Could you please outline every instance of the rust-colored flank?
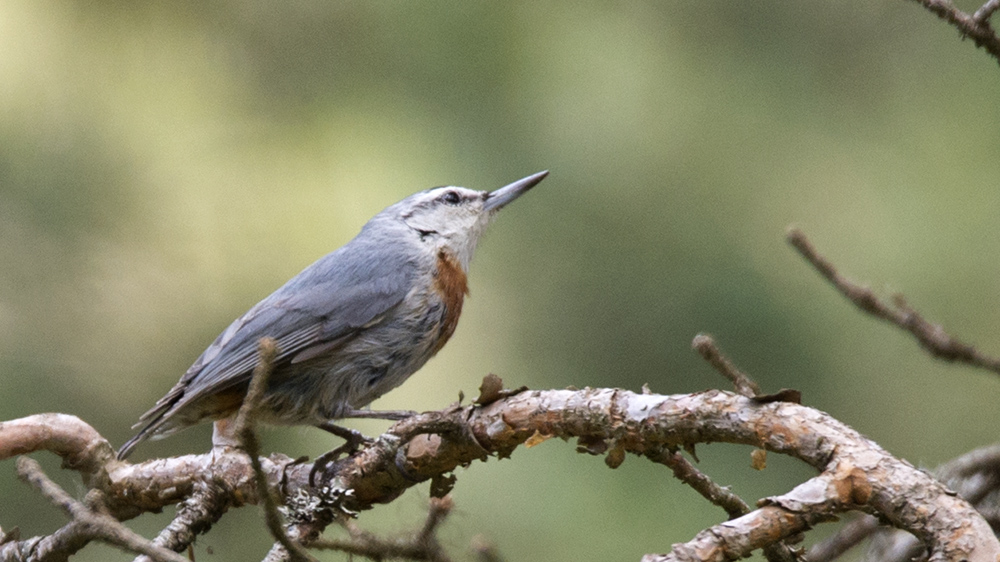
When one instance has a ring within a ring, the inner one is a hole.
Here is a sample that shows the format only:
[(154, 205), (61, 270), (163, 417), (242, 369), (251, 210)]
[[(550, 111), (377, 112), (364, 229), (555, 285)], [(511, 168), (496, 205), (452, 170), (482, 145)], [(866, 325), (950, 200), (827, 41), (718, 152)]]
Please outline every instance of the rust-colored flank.
[(434, 282), (435, 290), (441, 295), (446, 309), (443, 323), (440, 328), (439, 338), (433, 350), (435, 354), (444, 346), (455, 330), (461, 313), (464, 298), (468, 293), (467, 276), (455, 258), (449, 253), (443, 249), (438, 252), (437, 272)]

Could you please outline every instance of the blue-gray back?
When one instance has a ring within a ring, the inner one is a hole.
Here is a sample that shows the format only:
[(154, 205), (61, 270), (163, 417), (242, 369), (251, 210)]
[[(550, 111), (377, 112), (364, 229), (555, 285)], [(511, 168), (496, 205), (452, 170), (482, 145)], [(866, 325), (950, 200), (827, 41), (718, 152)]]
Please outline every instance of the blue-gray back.
[[(270, 337), (276, 340), (279, 352), (277, 362), (291, 360), (297, 355), (306, 355), (317, 346), (329, 346), (356, 333), (365, 326), (375, 321), (402, 301), (420, 273), (419, 253), (406, 250), (410, 243), (406, 226), (379, 215), (363, 228), (360, 234), (345, 246), (315, 262), (231, 324), (201, 355), (171, 392), (142, 418), (149, 419), (179, 408), (192, 401), (232, 386), (246, 383), (257, 362), (257, 344), (262, 337)], [(380, 229), (371, 228), (381, 219)]]

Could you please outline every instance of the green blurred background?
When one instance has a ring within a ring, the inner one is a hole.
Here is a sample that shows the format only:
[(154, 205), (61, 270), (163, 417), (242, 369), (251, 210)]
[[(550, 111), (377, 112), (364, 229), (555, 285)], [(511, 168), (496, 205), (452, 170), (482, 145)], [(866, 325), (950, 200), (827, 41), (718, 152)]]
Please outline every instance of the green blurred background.
[[(131, 433), (130, 427), (231, 320), (311, 262), (347, 241), (371, 215), (414, 191), (447, 183), (488, 190), (545, 168), (552, 176), (501, 216), (476, 255), (463, 321), (448, 347), (405, 385), (376, 403), (377, 408), (436, 409), (475, 393), (483, 374), (499, 373), (509, 385), (620, 387), (681, 394), (728, 385), (689, 350), (692, 336), (706, 331), (768, 390), (797, 387), (808, 405), (824, 409), (913, 463), (929, 467), (996, 438), (997, 377), (933, 361), (900, 331), (857, 313), (783, 242), (786, 226), (797, 223), (844, 272), (887, 295), (901, 290), (926, 316), (995, 355), (1000, 317), (1000, 189), (1000, 67), (917, 4), (896, 0), (833, 2), (450, 2), (132, 2), (6, 0), (0, 12), (0, 420), (49, 411), (77, 414), (119, 446)], [(469, 539), (481, 533), (509, 560), (634, 560), (688, 538), (724, 517), (659, 467), (631, 456), (617, 471), (557, 440), (458, 472), (455, 512), (443, 533), (451, 552), (467, 560)], [(813, 473), (800, 463), (773, 455), (765, 472), (750, 470), (748, 447), (701, 446), (701, 467), (748, 499), (784, 492)], [(256, 507), (234, 511), (197, 544), (198, 560), (259, 560), (270, 544)], [(9, 460), (0, 477), (0, 527), (20, 526), (25, 537), (53, 531), (64, 517), (16, 480)], [(390, 505), (361, 515), (360, 525), (383, 532), (416, 527), (426, 506), (426, 485)], [(266, 429), (265, 447), (294, 456), (321, 454), (335, 442), (317, 429)], [(206, 450), (209, 426), (139, 448), (133, 460)], [(79, 479), (42, 454), (36, 455), (69, 491), (82, 493)], [(105, 546), (90, 546), (78, 560), (130, 560)], [(150, 537), (170, 520), (169, 512), (131, 523)], [(371, 434), (387, 427), (373, 421), (354, 425)]]

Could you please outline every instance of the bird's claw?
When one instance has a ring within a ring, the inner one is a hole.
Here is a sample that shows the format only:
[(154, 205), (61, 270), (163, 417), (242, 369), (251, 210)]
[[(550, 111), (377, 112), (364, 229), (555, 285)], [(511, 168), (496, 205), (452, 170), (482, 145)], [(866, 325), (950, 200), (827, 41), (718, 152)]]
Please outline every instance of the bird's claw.
[(309, 475), (309, 483), (311, 487), (315, 486), (315, 474), (325, 471), (326, 467), (337, 460), (342, 456), (349, 456), (374, 442), (374, 440), (353, 429), (343, 427), (327, 422), (318, 427), (344, 439), (346, 443), (316, 458)]

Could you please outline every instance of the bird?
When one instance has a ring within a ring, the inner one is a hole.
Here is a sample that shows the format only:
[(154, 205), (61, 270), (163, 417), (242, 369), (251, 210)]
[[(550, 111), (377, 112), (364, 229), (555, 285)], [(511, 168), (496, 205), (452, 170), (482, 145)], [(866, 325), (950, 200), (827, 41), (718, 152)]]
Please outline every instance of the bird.
[(310, 425), (333, 431), (331, 421), (356, 416), (373, 401), (401, 384), (444, 347), (456, 328), (468, 290), (467, 273), (479, 240), (499, 211), (547, 177), (547, 169), (489, 192), (454, 186), (437, 187), (418, 192), (384, 209), (367, 222), (351, 241), (312, 264), (230, 324), (203, 352), (177, 383), (132, 428), (142, 428), (119, 449), (118, 458), (124, 460), (144, 440), (162, 438), (201, 422), (231, 419), (240, 408), (258, 360), (258, 341), (271, 337), (277, 348), (269, 380), (254, 418), (273, 425)]

